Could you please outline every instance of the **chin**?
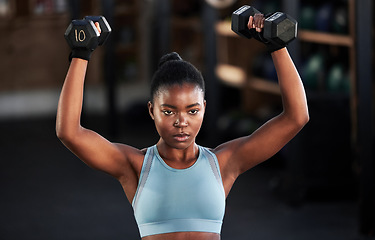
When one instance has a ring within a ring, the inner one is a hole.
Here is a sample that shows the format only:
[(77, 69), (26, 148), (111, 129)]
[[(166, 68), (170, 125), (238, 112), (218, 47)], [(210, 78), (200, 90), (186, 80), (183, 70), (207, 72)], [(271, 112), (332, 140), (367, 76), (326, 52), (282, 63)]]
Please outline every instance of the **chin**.
[(180, 142), (172, 141), (166, 144), (170, 145), (168, 146), (178, 149), (185, 149), (192, 145), (195, 142), (193, 141), (186, 141)]

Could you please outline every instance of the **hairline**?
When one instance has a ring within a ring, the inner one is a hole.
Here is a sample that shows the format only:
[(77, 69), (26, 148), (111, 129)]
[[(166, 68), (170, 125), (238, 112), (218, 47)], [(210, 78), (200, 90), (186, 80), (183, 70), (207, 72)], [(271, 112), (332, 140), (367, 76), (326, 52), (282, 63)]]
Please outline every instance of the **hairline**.
[(149, 100), (153, 103), (154, 98), (158, 95), (164, 90), (168, 89), (174, 86), (184, 87), (182, 86), (185, 85), (192, 85), (196, 87), (194, 88), (199, 88), (199, 90), (203, 93), (203, 97), (205, 100), (205, 91), (199, 83), (193, 82), (189, 82), (185, 80), (181, 82), (176, 82), (169, 84), (171, 83), (166, 83), (159, 85), (159, 86), (151, 97), (151, 100)]

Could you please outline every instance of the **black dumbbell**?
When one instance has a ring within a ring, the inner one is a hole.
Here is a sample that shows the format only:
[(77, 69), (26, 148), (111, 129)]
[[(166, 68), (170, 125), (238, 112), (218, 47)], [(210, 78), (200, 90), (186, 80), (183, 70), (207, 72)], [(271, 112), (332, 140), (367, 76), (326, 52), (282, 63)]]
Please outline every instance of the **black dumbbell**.
[(103, 45), (108, 38), (111, 32), (111, 28), (109, 24), (104, 16), (87, 16), (84, 18), (90, 20), (94, 22), (98, 22), (100, 27), (101, 31), (99, 38), (99, 45)]
[[(107, 39), (111, 31), (110, 26), (106, 20), (104, 16), (87, 16), (81, 20), (73, 20), (67, 29), (64, 35), (68, 43), (71, 48), (78, 48), (95, 49), (98, 45), (102, 45)], [(101, 30), (101, 34), (97, 29), (94, 22), (99, 22)]]
[[(297, 21), (291, 17), (287, 14), (280, 12), (276, 12), (271, 15), (265, 18), (264, 27), (261, 36), (267, 40), (281, 45), (286, 44), (295, 39), (297, 35)], [(253, 29), (251, 31), (247, 26), (250, 16), (253, 16), (257, 13), (261, 13), (256, 9), (247, 5), (245, 5), (233, 12), (232, 17), (231, 29), (239, 35), (247, 38), (251, 38), (255, 32)]]
[(83, 20), (73, 20), (66, 30), (64, 36), (69, 45), (71, 49), (75, 48), (79, 48), (94, 49), (97, 47), (100, 34), (96, 27), (95, 26), (93, 21), (85, 19), (81, 19)]

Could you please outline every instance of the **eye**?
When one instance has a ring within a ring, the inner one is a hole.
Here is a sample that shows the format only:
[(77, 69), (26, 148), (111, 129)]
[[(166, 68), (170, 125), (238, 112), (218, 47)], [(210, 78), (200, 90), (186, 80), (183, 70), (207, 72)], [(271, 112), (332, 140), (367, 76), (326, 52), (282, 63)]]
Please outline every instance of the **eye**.
[(191, 109), (193, 110), (189, 110), (189, 114), (195, 115), (200, 111), (197, 109)]
[(167, 110), (163, 110), (162, 112), (166, 115), (172, 115), (173, 113), (173, 111)]

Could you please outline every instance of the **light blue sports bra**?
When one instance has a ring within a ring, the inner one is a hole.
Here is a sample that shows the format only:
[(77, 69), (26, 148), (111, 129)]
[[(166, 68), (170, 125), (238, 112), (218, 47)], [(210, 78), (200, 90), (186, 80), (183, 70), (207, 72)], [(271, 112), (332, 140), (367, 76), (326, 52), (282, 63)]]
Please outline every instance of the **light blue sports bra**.
[(206, 148), (199, 146), (199, 156), (197, 160), (191, 167), (184, 169), (174, 169), (166, 164), (159, 154), (155, 144), (147, 150), (144, 160), (136, 193), (132, 203), (135, 217), (141, 237), (158, 234), (177, 232), (211, 232), (220, 234), (225, 210), (225, 195), (218, 163), (216, 156)]

